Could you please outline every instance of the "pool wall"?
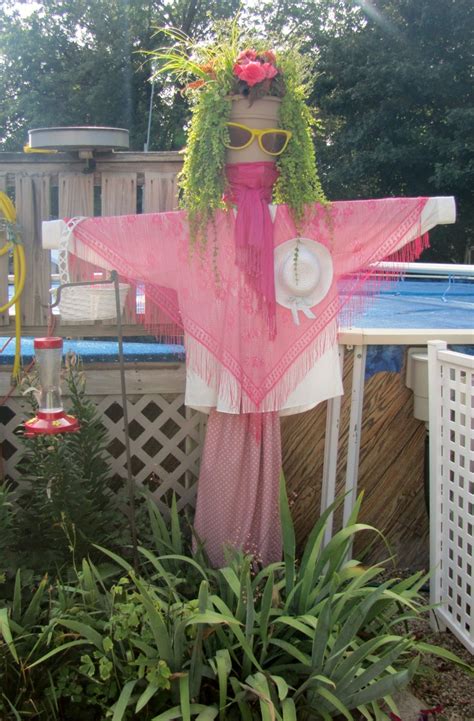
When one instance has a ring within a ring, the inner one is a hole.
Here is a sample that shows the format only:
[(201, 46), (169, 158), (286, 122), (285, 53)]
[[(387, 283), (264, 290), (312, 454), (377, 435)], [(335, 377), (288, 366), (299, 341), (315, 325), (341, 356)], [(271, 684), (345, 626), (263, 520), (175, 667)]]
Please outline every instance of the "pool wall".
[[(429, 530), (424, 501), (424, 457), (425, 425), (413, 417), (413, 393), (405, 386), (405, 361), (400, 372), (381, 371), (374, 374), (365, 381), (360, 444), (358, 489), (365, 492), (361, 520), (374, 526), (385, 533), (402, 567), (427, 567), (429, 559), (428, 534)], [(294, 499), (293, 511), (298, 543), (303, 543), (320, 513), (320, 509), (326, 429), (326, 403), (306, 413), (282, 419), (283, 466), (290, 496)], [(349, 442), (352, 380), (354, 349), (346, 348), (344, 363), (344, 396), (342, 401), (336, 479), (336, 494), (343, 493), (345, 488), (347, 452)], [(371, 541), (376, 541), (368, 557), (373, 561), (385, 560), (388, 555), (387, 550), (372, 534), (364, 533), (355, 540), (355, 556)], [(341, 524), (342, 509), (335, 518), (335, 528)]]

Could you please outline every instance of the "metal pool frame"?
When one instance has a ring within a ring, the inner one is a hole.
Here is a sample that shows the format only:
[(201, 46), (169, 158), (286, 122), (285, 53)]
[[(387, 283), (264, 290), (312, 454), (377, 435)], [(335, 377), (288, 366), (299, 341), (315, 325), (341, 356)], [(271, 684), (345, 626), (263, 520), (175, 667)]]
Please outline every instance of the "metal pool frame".
[[(394, 345), (413, 346), (425, 345), (430, 341), (437, 340), (452, 344), (474, 345), (474, 309), (473, 312), (473, 328), (455, 329), (417, 329), (355, 328), (341, 329), (339, 333), (339, 355), (342, 371), (345, 349), (353, 349), (354, 357), (350, 395), (350, 413), (343, 511), (343, 524), (346, 524), (354, 507), (357, 494), (366, 363), (367, 347), (371, 345)], [(321, 514), (335, 501), (336, 487), (336, 474), (339, 451), (339, 436), (342, 396), (327, 400), (327, 407), (321, 500)], [(467, 278), (474, 279), (474, 265), (406, 263), (380, 263), (379, 267), (385, 272), (407, 273), (410, 277), (439, 278)], [(334, 518), (330, 517), (327, 523), (324, 542), (327, 543), (332, 536)]]

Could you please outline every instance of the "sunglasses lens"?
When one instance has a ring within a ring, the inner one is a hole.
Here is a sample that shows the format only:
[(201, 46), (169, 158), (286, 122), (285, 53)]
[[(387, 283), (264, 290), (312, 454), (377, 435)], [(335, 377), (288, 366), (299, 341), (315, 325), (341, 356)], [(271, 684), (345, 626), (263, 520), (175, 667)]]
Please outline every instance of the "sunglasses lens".
[(228, 125), (227, 128), (229, 136), (229, 140), (228, 147), (235, 149), (241, 148), (248, 144), (252, 136), (251, 132), (243, 128), (230, 125)]
[(274, 154), (280, 154), (285, 148), (287, 141), (287, 136), (285, 132), (271, 131), (273, 132), (264, 133), (261, 137), (261, 142), (264, 149), (267, 153)]

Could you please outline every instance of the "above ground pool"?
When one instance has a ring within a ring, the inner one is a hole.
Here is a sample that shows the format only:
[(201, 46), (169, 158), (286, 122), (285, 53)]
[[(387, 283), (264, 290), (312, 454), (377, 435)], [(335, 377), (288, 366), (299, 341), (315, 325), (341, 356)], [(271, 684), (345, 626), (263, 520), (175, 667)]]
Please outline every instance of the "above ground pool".
[(353, 325), (364, 328), (428, 329), (474, 329), (474, 281), (460, 281), (447, 278), (441, 280), (435, 279), (423, 280), (406, 277), (389, 283), (386, 289), (382, 288), (373, 300), (369, 300), (365, 311), (353, 319)]

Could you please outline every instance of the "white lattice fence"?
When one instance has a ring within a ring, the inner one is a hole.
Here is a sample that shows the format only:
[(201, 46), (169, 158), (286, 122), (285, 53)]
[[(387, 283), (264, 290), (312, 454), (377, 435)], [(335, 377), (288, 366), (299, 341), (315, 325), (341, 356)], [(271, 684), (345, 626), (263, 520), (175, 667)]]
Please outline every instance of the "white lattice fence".
[(0, 432), (2, 463), (2, 475), (12, 479), (16, 482), (22, 482), (16, 469), (21, 457), (21, 444), (15, 432), (19, 425), (31, 415), (30, 406), (27, 401), (19, 397), (12, 396), (8, 401), (6, 405), (0, 406)]
[[(149, 394), (138, 396), (128, 396), (128, 411), (132, 469), (133, 476), (137, 483), (148, 487), (157, 501), (167, 494), (174, 492), (178, 495), (178, 504), (180, 508), (187, 504), (194, 505), (195, 493), (195, 482), (198, 476), (203, 432), (203, 424), (202, 415), (185, 408), (183, 395), (172, 395)], [(126, 459), (123, 432), (123, 415), (121, 397), (117, 395), (111, 395), (101, 399), (92, 398), (97, 402), (110, 438), (108, 449), (111, 456), (112, 471), (123, 478), (126, 473)]]
[[(165, 507), (164, 498), (175, 492), (177, 496), (179, 508), (195, 503), (195, 482), (198, 476), (204, 429), (205, 417), (184, 407), (184, 393), (135, 393), (127, 395), (129, 427), (133, 476), (137, 483), (148, 488), (160, 506)], [(0, 410), (1, 445), (3, 460), (3, 474), (16, 482), (22, 483), (17, 468), (21, 455), (21, 441), (16, 434), (16, 429), (31, 414), (29, 404), (19, 396), (14, 396)], [(123, 413), (121, 397), (117, 391), (106, 395), (93, 394), (88, 397), (96, 403), (109, 437), (108, 447), (112, 476), (126, 478), (126, 459), (123, 426)], [(132, 387), (153, 385), (153, 375), (142, 371), (139, 381), (131, 382)], [(108, 381), (104, 370), (104, 388), (114, 389), (115, 384)], [(118, 373), (110, 371), (116, 380)], [(176, 379), (170, 385), (176, 387)], [(163, 381), (154, 385), (163, 386)]]
[(457, 636), (470, 652), (474, 653), (474, 486), (474, 357), (446, 350), (446, 343), (436, 341), (428, 345), (429, 361), (430, 443), (430, 539), (431, 563), (434, 573), (431, 583), (431, 602), (438, 605), (435, 614), (443, 629), (447, 626)]

